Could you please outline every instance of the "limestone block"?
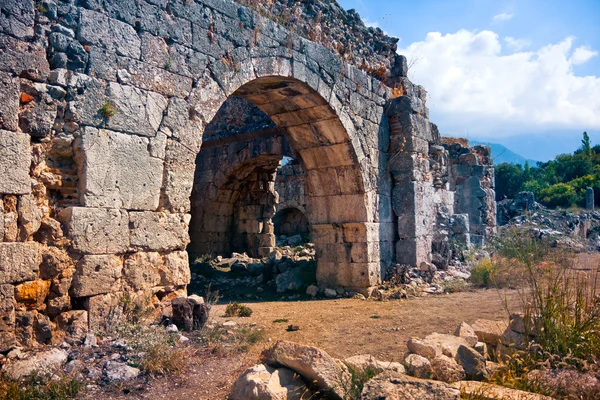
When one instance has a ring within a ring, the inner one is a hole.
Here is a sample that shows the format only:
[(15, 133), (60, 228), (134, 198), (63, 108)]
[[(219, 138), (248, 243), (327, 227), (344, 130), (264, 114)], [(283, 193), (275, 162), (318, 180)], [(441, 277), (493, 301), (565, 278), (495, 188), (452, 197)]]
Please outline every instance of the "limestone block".
[(35, 280), (38, 273), (41, 260), (39, 248), (39, 244), (32, 242), (26, 243), (0, 243), (0, 284), (9, 283), (14, 283)]
[[(151, 137), (155, 136), (160, 124), (167, 102), (161, 94), (150, 92), (131, 86), (127, 86), (112, 82), (107, 85), (101, 81), (86, 75), (77, 74), (71, 80), (70, 85), (77, 89), (77, 96), (69, 104), (69, 111), (79, 124), (106, 128), (122, 132)], [(115, 109), (114, 115), (107, 118), (100, 110), (110, 101)]]
[(160, 203), (161, 208), (174, 212), (188, 212), (190, 209), (190, 197), (194, 181), (195, 162), (196, 154), (176, 140), (167, 139), (163, 184), (161, 192)]
[(0, 58), (0, 70), (12, 73), (15, 76), (24, 76), (33, 80), (42, 82), (45, 81), (49, 73), (49, 66), (46, 55), (46, 49), (39, 44), (17, 40), (3, 34), (0, 38), (0, 54), (3, 54)]
[(97, 78), (110, 81), (130, 84), (138, 88), (155, 92), (168, 96), (176, 96), (183, 97), (188, 96), (192, 88), (192, 79), (170, 72), (173, 68), (163, 69), (169, 66), (171, 62), (167, 60), (157, 68), (147, 63), (139, 62), (126, 57), (121, 57), (103, 49), (95, 47), (91, 49), (89, 56), (89, 68), (88, 73)]
[(122, 316), (123, 306), (121, 305), (122, 293), (109, 293), (100, 295), (87, 298), (84, 304), (84, 308), (88, 311), (88, 317), (89, 331), (93, 333), (103, 331), (112, 327)]
[(230, 400), (258, 400), (263, 399), (280, 400), (300, 400), (306, 396), (311, 396), (312, 394), (298, 375), (291, 370), (286, 368), (274, 368), (260, 364), (248, 369), (234, 382), (230, 396)]
[(129, 217), (126, 211), (114, 209), (91, 208), (81, 207), (71, 207), (62, 211), (59, 216), (66, 225), (68, 234), (72, 242), (73, 249), (79, 252), (89, 254), (113, 254), (126, 252), (129, 246)]
[(178, 286), (187, 285), (191, 279), (191, 273), (190, 271), (188, 253), (185, 251), (178, 251), (169, 253), (165, 257), (165, 267), (160, 271), (161, 279), (161, 285), (166, 286)]
[(51, 282), (47, 280), (34, 280), (36, 281), (31, 281), (15, 286), (15, 300), (20, 303), (25, 303), (29, 307), (38, 309), (41, 308), (49, 294)]
[(0, 32), (3, 32), (21, 39), (27, 39), (33, 36), (33, 29), (35, 13), (34, 10), (34, 0), (5, 0), (2, 4), (2, 11), (0, 14)]
[(5, 195), (3, 198), (3, 204), (4, 208), (3, 212), (4, 228), (4, 242), (14, 242), (18, 241), (19, 232), (18, 221), (18, 214), (17, 209), (18, 201), (18, 197), (14, 195)]
[(17, 311), (15, 317), (15, 335), (18, 342), (21, 346), (32, 346), (40, 344), (50, 344), (52, 337), (52, 324), (48, 316), (37, 311), (33, 310), (34, 311)]
[(119, 55), (139, 59), (141, 54), (141, 42), (136, 32), (133, 27), (123, 22), (110, 18), (104, 14), (84, 9), (81, 9), (79, 29), (77, 33), (77, 38), (81, 43), (88, 44), (98, 45), (107, 49), (115, 52)]
[(84, 310), (74, 310), (61, 313), (56, 320), (58, 329), (64, 332), (64, 340), (71, 345), (82, 345), (88, 332), (88, 312)]
[[(18, 127), (19, 90), (17, 82), (10, 74), (4, 72), (0, 72), (0, 97), (2, 101), (0, 104), (0, 129), (4, 129), (12, 131), (16, 131)], [(0, 13), (0, 26), (1, 24), (2, 13)]]
[(126, 283), (135, 290), (147, 290), (160, 285), (161, 281), (160, 269), (164, 264), (163, 256), (156, 252), (139, 252), (134, 254), (126, 256), (123, 269), (123, 277)]
[(137, 210), (155, 210), (158, 206), (163, 173), (163, 164), (161, 159), (153, 157), (150, 151), (150, 139), (105, 130), (86, 127), (83, 133), (76, 141), (76, 152), (81, 199), (82, 204), (89, 207), (100, 207), (121, 208)]
[(42, 212), (38, 206), (35, 198), (30, 194), (19, 196), (18, 203), (18, 224), (20, 228), (20, 240), (25, 241), (38, 231), (41, 225)]
[(2, 241), (4, 237), (5, 226), (4, 217), (4, 207), (2, 199), (2, 197), (0, 194), (0, 241)]
[(4, 352), (9, 350), (15, 346), (16, 342), (14, 330), (15, 328), (15, 314), (14, 291), (14, 287), (11, 285), (4, 284), (0, 286), (0, 314), (3, 318), (0, 318), (0, 352)]
[(73, 277), (70, 293), (73, 297), (83, 297), (114, 292), (120, 289), (120, 280), (123, 267), (123, 261), (120, 256), (108, 255), (88, 255), (81, 258), (77, 265), (76, 271)]
[(31, 192), (31, 184), (29, 176), (29, 170), (31, 162), (30, 137), (26, 134), (9, 132), (0, 129), (0, 193), (15, 194), (26, 194)]
[(190, 240), (188, 231), (189, 223), (189, 214), (172, 214), (148, 212), (131, 212), (129, 216), (131, 229), (130, 240), (131, 247), (135, 250), (154, 251), (165, 251), (178, 249), (183, 250)]
[(337, 361), (328, 354), (317, 348), (308, 346), (304, 346), (285, 341), (278, 341), (273, 348), (266, 352), (268, 364), (286, 367), (291, 369), (300, 375), (305, 381), (312, 382), (315, 386), (321, 390), (329, 392), (331, 397), (335, 399), (344, 399), (346, 388), (341, 384), (351, 377), (346, 366), (342, 363)]

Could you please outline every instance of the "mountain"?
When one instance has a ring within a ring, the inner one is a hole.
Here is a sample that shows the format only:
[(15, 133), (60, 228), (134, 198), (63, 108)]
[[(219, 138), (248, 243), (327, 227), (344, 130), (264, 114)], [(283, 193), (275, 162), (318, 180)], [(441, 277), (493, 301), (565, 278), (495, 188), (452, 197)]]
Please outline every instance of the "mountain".
[(524, 166), (526, 161), (529, 161), (529, 165), (533, 167), (537, 165), (537, 161), (535, 160), (527, 159), (516, 153), (512, 151), (503, 145), (495, 143), (482, 142), (475, 140), (469, 140), (470, 145), (486, 145), (491, 147), (492, 153), (492, 157), (495, 165), (503, 163), (518, 164)]

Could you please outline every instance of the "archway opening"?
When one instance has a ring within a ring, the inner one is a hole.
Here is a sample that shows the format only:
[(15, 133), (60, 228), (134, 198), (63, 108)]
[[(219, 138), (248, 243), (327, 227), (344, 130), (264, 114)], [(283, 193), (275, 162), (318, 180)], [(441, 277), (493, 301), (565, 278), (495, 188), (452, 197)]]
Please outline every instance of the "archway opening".
[[(316, 244), (313, 253), (317, 259), (317, 280), (323, 285), (357, 288), (370, 287), (379, 280), (379, 256), (376, 245), (370, 244), (368, 201), (364, 188), (362, 170), (350, 137), (336, 113), (320, 95), (308, 85), (292, 78), (278, 77), (262, 77), (254, 80), (237, 89), (224, 103), (205, 129), (202, 146), (197, 158), (192, 198), (191, 242), (188, 248), (189, 254), (228, 257), (244, 252), (251, 258), (250, 263), (267, 258), (281, 258), (276, 251), (275, 216), (280, 197), (276, 189), (278, 168), (283, 157), (290, 157), (303, 172), (303, 190), (308, 204), (301, 211), (305, 219), (298, 218), (297, 228), (308, 231)], [(263, 273), (265, 277), (270, 273), (265, 266)], [(281, 206), (280, 210), (289, 208), (290, 204)], [(284, 165), (278, 171), (290, 166)]]

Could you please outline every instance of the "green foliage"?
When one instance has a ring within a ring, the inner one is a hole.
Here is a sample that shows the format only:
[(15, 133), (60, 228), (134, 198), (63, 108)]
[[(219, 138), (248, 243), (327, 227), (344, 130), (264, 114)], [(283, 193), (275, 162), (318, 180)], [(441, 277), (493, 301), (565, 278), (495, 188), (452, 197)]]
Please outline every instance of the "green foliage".
[(227, 317), (233, 317), (237, 316), (242, 317), (249, 317), (252, 315), (253, 311), (251, 308), (245, 305), (239, 304), (235, 302), (228, 305), (227, 305), (225, 313)]
[(34, 375), (19, 381), (15, 381), (3, 374), (0, 374), (0, 399), (13, 400), (64, 400), (73, 399), (81, 392), (84, 387), (83, 382), (66, 376)]
[(378, 375), (378, 371), (371, 367), (367, 367), (363, 369), (356, 369), (349, 365), (347, 365), (351, 377), (349, 382), (343, 382), (345, 389), (346, 394), (345, 399), (352, 400), (361, 398), (361, 394), (366, 383), (377, 375)]
[(557, 207), (569, 207), (576, 203), (577, 199), (577, 196), (573, 187), (567, 184), (562, 183), (558, 183), (547, 188), (540, 190), (538, 199), (543, 203), (550, 207), (556, 208)]
[(109, 119), (117, 114), (118, 109), (117, 108), (115, 104), (111, 101), (108, 101), (104, 103), (100, 109), (100, 113), (105, 119)]
[(494, 272), (494, 266), (489, 258), (487, 258), (482, 260), (471, 269), (471, 275), (469, 279), (475, 286), (488, 287), (492, 287), (492, 276)]
[(585, 191), (587, 187), (593, 187), (596, 194), (596, 202), (600, 202), (600, 145), (591, 146), (589, 135), (584, 131), (581, 147), (572, 154), (563, 154), (556, 156), (554, 160), (544, 163), (538, 163), (538, 167), (530, 167), (527, 162), (524, 169), (519, 165), (508, 164), (504, 163), (496, 166), (496, 197), (498, 201), (506, 198), (514, 198), (516, 194), (522, 191), (530, 191), (535, 194), (537, 201), (549, 207), (558, 207), (585, 206)]

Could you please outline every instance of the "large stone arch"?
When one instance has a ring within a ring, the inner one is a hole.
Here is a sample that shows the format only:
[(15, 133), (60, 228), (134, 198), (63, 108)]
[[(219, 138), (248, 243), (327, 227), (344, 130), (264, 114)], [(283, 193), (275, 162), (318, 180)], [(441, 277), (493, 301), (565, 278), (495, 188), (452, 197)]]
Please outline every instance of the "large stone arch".
[[(362, 154), (362, 148), (356, 149), (352, 139), (356, 135), (354, 126), (347, 120), (348, 129), (334, 110), (317, 90), (309, 84), (291, 76), (293, 61), (288, 66), (279, 59), (249, 59), (237, 66), (241, 71), (254, 69), (258, 62), (274, 67), (263, 72), (265, 76), (253, 78), (257, 72), (246, 74), (229, 87), (229, 95), (237, 96), (250, 101), (272, 118), (279, 128), (273, 136), (284, 135), (297, 155), (306, 174), (307, 189), (310, 202), (310, 220), (317, 252), (318, 267), (317, 278), (320, 284), (343, 286), (350, 288), (365, 288), (373, 285), (380, 280), (380, 254), (371, 230), (367, 229), (368, 224), (375, 222), (373, 214), (369, 217), (369, 199), (366, 194), (363, 170), (358, 154)], [(198, 224), (198, 234), (206, 242), (198, 250), (213, 252), (224, 251), (231, 240), (227, 231), (230, 227), (236, 190), (232, 185), (241, 185), (252, 170), (248, 164), (252, 158), (265, 161), (268, 154), (278, 153), (270, 148), (278, 140), (267, 141), (267, 148), (260, 148), (264, 140), (242, 140), (247, 143), (238, 151), (230, 151), (226, 160), (206, 161), (204, 168), (217, 167), (210, 178), (201, 179), (206, 195), (208, 203), (203, 203), (198, 212), (206, 214)], [(258, 235), (255, 241), (259, 247), (269, 247), (269, 235), (274, 244), (272, 226), (257, 225), (254, 229)], [(270, 172), (264, 170), (260, 171), (266, 176), (273, 175), (278, 164), (270, 159)], [(213, 139), (202, 144), (206, 146), (214, 140), (225, 141), (224, 137)], [(266, 203), (262, 205), (273, 208), (270, 218), (274, 215), (274, 204)], [(231, 179), (237, 173), (243, 179)], [(244, 84), (243, 78), (252, 79)], [(260, 220), (262, 214), (256, 216), (255, 220)], [(280, 72), (286, 75), (272, 75)]]

